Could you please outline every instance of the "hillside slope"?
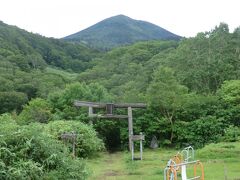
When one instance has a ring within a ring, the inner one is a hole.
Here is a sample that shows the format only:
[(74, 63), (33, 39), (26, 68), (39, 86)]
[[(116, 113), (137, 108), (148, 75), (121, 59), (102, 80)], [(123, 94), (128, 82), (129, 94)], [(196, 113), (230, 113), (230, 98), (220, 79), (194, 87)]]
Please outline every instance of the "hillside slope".
[(240, 41), (240, 35), (239, 30), (230, 33), (226, 24), (220, 24), (220, 26), (209, 32), (203, 33), (199, 33), (196, 37), (185, 39), (179, 42), (173, 41), (155, 41), (141, 42), (128, 46), (116, 48), (109, 52), (97, 61), (96, 66), (80, 74), (79, 79), (88, 82), (99, 82), (103, 85), (119, 98), (119, 100), (126, 101), (134, 97), (138, 98), (139, 92), (144, 94), (153, 76), (153, 71), (159, 67), (167, 67), (173, 69), (175, 75), (179, 82), (187, 87), (191, 91), (202, 93), (215, 93), (217, 90), (225, 80), (238, 79), (240, 78), (240, 73), (239, 69), (240, 65), (240, 53), (239, 49)]
[(66, 37), (64, 39), (69, 41), (82, 42), (87, 44), (92, 47), (103, 49), (111, 49), (111, 48), (128, 44), (131, 44), (138, 41), (157, 40), (179, 40), (181, 37), (170, 32), (158, 26), (148, 22), (137, 20), (135, 20), (123, 15), (118, 15), (106, 19), (86, 29)]
[(98, 52), (80, 44), (74, 44), (51, 38), (47, 38), (37, 34), (30, 33), (15, 26), (11, 26), (4, 23), (0, 21), (0, 58), (7, 61), (15, 64), (23, 70), (28, 70), (33, 67), (34, 69), (41, 64), (45, 63), (49, 65), (64, 69), (70, 69), (77, 72), (85, 70), (89, 65), (89, 61), (96, 56)]

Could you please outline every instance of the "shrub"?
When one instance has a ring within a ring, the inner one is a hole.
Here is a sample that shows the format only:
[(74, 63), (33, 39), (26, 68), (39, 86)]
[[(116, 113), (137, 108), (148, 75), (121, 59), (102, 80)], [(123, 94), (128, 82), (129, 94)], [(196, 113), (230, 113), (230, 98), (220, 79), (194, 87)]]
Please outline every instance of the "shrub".
[(21, 126), (17, 125), (13, 120), (9, 121), (9, 116), (5, 115), (0, 117), (0, 121), (4, 122), (0, 127), (0, 180), (11, 179), (21, 180), (30, 179), (86, 179), (87, 173), (83, 160), (79, 159), (72, 159), (68, 150), (63, 144), (47, 135), (43, 130), (44, 129), (43, 125), (35, 123), (30, 125), (25, 126)]
[(18, 112), (22, 110), (22, 106), (27, 103), (28, 99), (26, 94), (19, 92), (11, 91), (9, 92), (0, 92), (0, 114), (3, 113), (10, 112), (16, 110)]
[(215, 143), (219, 141), (222, 136), (224, 132), (224, 123), (222, 119), (218, 119), (214, 116), (207, 116), (202, 118), (191, 122), (178, 122), (176, 126), (177, 138), (177, 142), (181, 144), (181, 145), (188, 144), (193, 145), (198, 148), (203, 146), (209, 143)]
[[(47, 133), (53, 135), (51, 136), (58, 140), (62, 133), (67, 132), (74, 132), (77, 134), (76, 147), (76, 152), (77, 156), (81, 157), (85, 157), (90, 156), (104, 148), (103, 141), (98, 138), (95, 130), (90, 126), (80, 122), (76, 121), (66, 121), (60, 120), (62, 121), (52, 121), (48, 124), (46, 126), (45, 130)], [(69, 146), (70, 150), (72, 148), (72, 144), (70, 143), (69, 142)]]
[(229, 126), (229, 127), (225, 129), (225, 133), (222, 139), (223, 141), (228, 142), (235, 142), (240, 140), (240, 128), (235, 126), (231, 126), (233, 125)]
[(37, 98), (32, 100), (31, 100), (28, 105), (25, 105), (22, 112), (20, 114), (18, 118), (18, 122), (21, 124), (28, 124), (32, 122), (35, 122), (46, 123), (50, 120), (51, 116), (51, 108), (47, 101), (43, 99), (39, 98)]

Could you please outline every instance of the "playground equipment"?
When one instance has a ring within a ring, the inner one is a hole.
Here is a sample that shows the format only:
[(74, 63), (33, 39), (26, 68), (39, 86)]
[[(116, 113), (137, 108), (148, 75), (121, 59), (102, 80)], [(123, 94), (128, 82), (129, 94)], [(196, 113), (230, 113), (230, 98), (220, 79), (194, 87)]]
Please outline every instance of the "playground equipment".
[[(91, 102), (79, 101), (75, 101), (74, 104), (77, 107), (88, 107), (89, 109), (89, 118), (106, 119), (128, 119), (129, 140), (129, 149), (131, 152), (132, 156), (132, 160), (138, 160), (138, 159), (142, 160), (142, 156), (143, 150), (142, 142), (145, 138), (143, 134), (141, 133), (138, 135), (134, 135), (133, 130), (133, 123), (132, 108), (146, 108), (146, 104), (140, 103), (123, 103), (119, 104), (109, 103), (99, 103)], [(134, 155), (134, 141), (140, 141), (140, 158), (135, 158)], [(115, 108), (127, 108), (128, 112), (128, 115), (121, 115), (113, 114)], [(106, 114), (94, 114), (94, 108), (105, 108), (106, 110)]]
[[(184, 148), (182, 151), (177, 153), (173, 158), (169, 160), (165, 169), (164, 170), (164, 180), (177, 180), (178, 176), (178, 172), (180, 172), (182, 180), (192, 180), (196, 179), (200, 180), (204, 180), (204, 169), (202, 163), (198, 160), (194, 160), (194, 149), (191, 146)], [(187, 166), (190, 166), (188, 165), (193, 165), (194, 171), (194, 177), (190, 178), (187, 178)], [(200, 167), (201, 174), (199, 175), (197, 175), (197, 167)]]

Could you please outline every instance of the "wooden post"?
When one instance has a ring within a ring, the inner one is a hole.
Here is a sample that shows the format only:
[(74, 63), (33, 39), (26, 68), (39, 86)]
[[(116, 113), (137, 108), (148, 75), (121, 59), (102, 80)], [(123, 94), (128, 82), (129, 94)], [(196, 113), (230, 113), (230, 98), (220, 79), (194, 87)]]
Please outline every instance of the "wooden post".
[(93, 107), (89, 106), (89, 116), (91, 117), (93, 113)]
[(131, 140), (131, 145), (132, 147), (131, 148), (132, 160), (134, 160), (134, 141)]
[(73, 156), (75, 159), (76, 155), (76, 136), (78, 136), (74, 133), (76, 132), (72, 132), (72, 134), (73, 138), (72, 136), (73, 140), (72, 138), (73, 143), (72, 141), (73, 145)]
[(132, 151), (132, 143), (133, 145), (132, 141), (133, 129), (133, 124), (132, 120), (133, 122), (132, 117), (132, 108), (130, 107), (128, 107), (128, 123), (129, 137), (129, 150)]
[(93, 112), (93, 107), (89, 106), (89, 114), (88, 114), (90, 118), (89, 120), (89, 124), (92, 125), (93, 124), (92, 120), (91, 116), (92, 118)]
[[(140, 140), (140, 159), (142, 160), (143, 149), (142, 142), (142, 137)], [(142, 132), (140, 132), (141, 137), (142, 136)]]

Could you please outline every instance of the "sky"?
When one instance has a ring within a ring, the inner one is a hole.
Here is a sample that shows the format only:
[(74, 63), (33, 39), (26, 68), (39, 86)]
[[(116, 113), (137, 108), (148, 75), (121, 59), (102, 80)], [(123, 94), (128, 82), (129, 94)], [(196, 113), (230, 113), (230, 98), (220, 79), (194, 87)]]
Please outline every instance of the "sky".
[(240, 0), (0, 0), (0, 20), (7, 24), (15, 25), (30, 32), (37, 33), (47, 37), (51, 37), (60, 38), (75, 33), (88, 27), (106, 18), (121, 14), (125, 15), (134, 19), (148, 21), (181, 36), (188, 37), (193, 37), (199, 32), (209, 31), (219, 24), (220, 22), (224, 22), (228, 24), (231, 31), (240, 26)]

